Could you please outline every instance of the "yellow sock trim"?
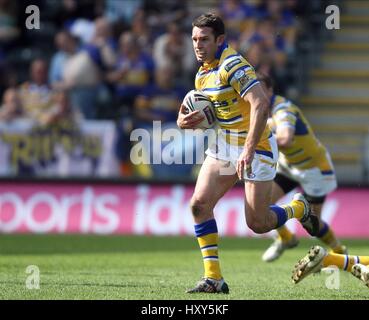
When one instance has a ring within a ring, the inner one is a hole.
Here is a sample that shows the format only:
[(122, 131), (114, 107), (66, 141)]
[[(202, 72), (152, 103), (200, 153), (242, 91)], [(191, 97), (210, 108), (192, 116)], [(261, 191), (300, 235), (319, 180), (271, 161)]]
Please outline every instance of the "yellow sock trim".
[(287, 205), (281, 205), (282, 209), (283, 207), (287, 213), (289, 219), (295, 218), (300, 219), (303, 217), (304, 213), (304, 204), (301, 202), (303, 201), (293, 200)]
[(220, 280), (222, 278), (218, 254), (218, 233), (211, 233), (213, 234), (208, 234), (204, 236), (197, 238), (201, 251), (203, 257), (204, 269), (204, 277)]
[(290, 205), (293, 209), (294, 213), (294, 218), (301, 219), (303, 217), (304, 213), (304, 205), (302, 201), (292, 200), (294, 201), (291, 201)]
[(333, 265), (343, 270), (350, 272), (353, 265), (357, 263), (362, 263), (360, 264), (368, 265), (369, 263), (369, 256), (360, 256), (346, 255), (331, 253), (330, 253), (324, 258), (323, 263), (323, 267), (327, 267)]
[(345, 246), (344, 246), (340, 244), (334, 247), (331, 247), (333, 253), (340, 254), (345, 254), (346, 250)]
[[(343, 253), (341, 246), (339, 242), (331, 228), (329, 228), (327, 232), (324, 236), (319, 238), (322, 242), (335, 251), (335, 253)], [(337, 251), (333, 249), (337, 248)]]
[(294, 234), (290, 232), (288, 228), (285, 226), (283, 226), (279, 228), (278, 227), (277, 231), (282, 242), (288, 242), (293, 238)]

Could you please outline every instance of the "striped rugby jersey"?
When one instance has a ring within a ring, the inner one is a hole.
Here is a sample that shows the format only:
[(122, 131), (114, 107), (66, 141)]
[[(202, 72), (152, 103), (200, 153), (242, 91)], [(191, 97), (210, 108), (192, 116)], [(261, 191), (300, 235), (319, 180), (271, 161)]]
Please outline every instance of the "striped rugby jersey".
[(285, 126), (294, 128), (295, 132), (292, 146), (283, 148), (284, 147), (279, 147), (280, 155), (280, 162), (296, 167), (299, 169), (309, 169), (317, 166), (323, 173), (331, 174), (333, 170), (332, 164), (326, 155), (326, 149), (316, 137), (309, 123), (304, 116), (299, 108), (290, 101), (283, 97), (282, 96), (274, 95), (271, 100), (272, 112), (272, 118), (275, 126)]
[[(204, 63), (199, 69), (195, 79), (195, 88), (202, 91), (209, 96), (214, 105), (217, 121), (222, 133), (228, 143), (235, 145), (244, 145), (250, 123), (250, 103), (242, 99), (250, 89), (259, 83), (256, 77), (254, 69), (247, 61), (246, 59), (225, 43), (218, 49), (214, 62), (210, 63)], [(268, 139), (270, 135), (270, 129), (266, 127), (256, 149), (271, 151), (269, 144)]]

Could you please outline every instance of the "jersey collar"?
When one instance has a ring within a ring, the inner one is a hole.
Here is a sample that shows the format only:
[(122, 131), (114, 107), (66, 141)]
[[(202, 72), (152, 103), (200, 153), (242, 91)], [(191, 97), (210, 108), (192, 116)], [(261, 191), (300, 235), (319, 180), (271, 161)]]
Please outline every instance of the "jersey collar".
[(222, 45), (218, 47), (218, 49), (215, 55), (215, 59), (221, 60), (220, 59), (223, 52), (228, 46), (228, 45), (225, 40)]
[(276, 99), (276, 95), (274, 93), (271, 98), (270, 103), (271, 109), (274, 105), (275, 99)]

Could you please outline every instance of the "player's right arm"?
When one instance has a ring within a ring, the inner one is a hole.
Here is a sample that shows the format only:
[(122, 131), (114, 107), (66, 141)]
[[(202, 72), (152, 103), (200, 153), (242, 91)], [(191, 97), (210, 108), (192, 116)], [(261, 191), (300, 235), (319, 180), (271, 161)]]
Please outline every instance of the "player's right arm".
[(257, 145), (265, 129), (269, 112), (269, 101), (260, 84), (257, 78), (253, 67), (245, 60), (239, 57), (235, 57), (225, 65), (221, 70), (223, 77), (227, 82), (250, 106), (250, 122), (243, 152), (240, 155), (237, 164), (237, 172), (241, 180), (243, 177), (244, 168), (249, 175), (251, 172), (251, 166), (256, 148)]
[(178, 114), (177, 123), (178, 127), (182, 129), (194, 129), (198, 125), (204, 120), (204, 116), (200, 114), (202, 113), (198, 110), (188, 113), (185, 106), (182, 103)]
[(249, 175), (251, 172), (251, 166), (256, 148), (265, 129), (267, 123), (269, 106), (268, 105), (269, 102), (264, 92), (259, 84), (251, 88), (244, 96), (244, 100), (250, 103), (250, 125), (248, 134), (245, 142), (244, 149), (240, 156), (238, 160), (237, 167), (237, 172), (241, 180), (243, 177), (243, 171), (245, 167)]

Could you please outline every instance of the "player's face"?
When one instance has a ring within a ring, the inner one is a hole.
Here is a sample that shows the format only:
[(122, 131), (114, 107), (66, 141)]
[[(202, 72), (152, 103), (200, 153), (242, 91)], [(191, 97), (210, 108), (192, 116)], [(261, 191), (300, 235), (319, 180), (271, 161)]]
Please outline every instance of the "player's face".
[(192, 37), (195, 54), (198, 61), (202, 63), (205, 62), (210, 63), (215, 59), (215, 55), (219, 46), (224, 42), (224, 36), (218, 36), (216, 40), (212, 30), (212, 29), (208, 27), (194, 27), (192, 31)]

